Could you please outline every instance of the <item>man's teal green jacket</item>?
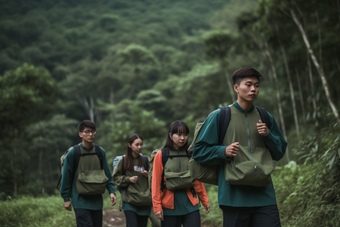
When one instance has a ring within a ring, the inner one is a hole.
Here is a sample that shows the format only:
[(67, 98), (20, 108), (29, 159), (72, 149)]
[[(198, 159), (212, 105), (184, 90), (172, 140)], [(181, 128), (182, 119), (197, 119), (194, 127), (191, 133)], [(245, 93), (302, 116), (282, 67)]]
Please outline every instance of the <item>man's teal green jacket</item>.
[[(224, 165), (229, 164), (225, 161), (229, 159), (225, 154), (226, 145), (220, 145), (218, 142), (218, 134), (220, 110), (218, 109), (210, 114), (203, 125), (199, 135), (197, 143), (194, 146), (193, 157), (197, 162), (208, 165), (219, 165), (218, 176), (218, 202), (220, 206), (245, 207), (255, 207), (272, 205), (276, 205), (276, 200), (274, 187), (272, 183), (264, 187), (259, 187), (243, 185), (229, 185), (225, 179)], [(287, 143), (282, 134), (273, 116), (268, 113), (270, 120), (270, 127), (268, 136), (262, 136), (262, 137), (271, 154), (273, 160), (278, 161), (284, 156), (287, 145)], [(239, 106), (237, 102), (234, 102), (233, 105), (238, 111), (246, 116), (245, 111)], [(257, 111), (254, 105), (248, 112), (247, 114), (251, 114), (253, 111)], [(239, 130), (244, 130), (244, 135), (247, 136), (247, 129), (240, 128)]]
[[(73, 208), (77, 209), (100, 210), (103, 208), (103, 201), (102, 194), (92, 195), (81, 195), (77, 192), (76, 187), (76, 181), (74, 180), (74, 176), (75, 172), (73, 170), (74, 148), (72, 148), (67, 154), (65, 158), (62, 176), (61, 186), (60, 189), (61, 195), (65, 202), (70, 201), (70, 190), (71, 192), (71, 201)], [(112, 178), (111, 172), (109, 168), (106, 156), (104, 149), (100, 146), (103, 156), (103, 168), (108, 179), (106, 186), (107, 190), (111, 193), (115, 194), (114, 185)], [(82, 142), (80, 145), (81, 149), (90, 152), (94, 150), (94, 146), (89, 150), (83, 146)]]

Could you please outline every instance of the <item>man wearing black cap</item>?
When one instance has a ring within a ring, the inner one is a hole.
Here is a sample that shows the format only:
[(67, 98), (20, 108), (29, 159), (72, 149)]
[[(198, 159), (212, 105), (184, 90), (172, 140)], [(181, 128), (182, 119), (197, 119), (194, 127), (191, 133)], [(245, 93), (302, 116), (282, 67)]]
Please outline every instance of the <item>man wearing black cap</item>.
[[(234, 84), (234, 89), (238, 96), (237, 100), (227, 108), (214, 111), (209, 115), (201, 129), (197, 142), (194, 147), (193, 157), (197, 162), (208, 165), (218, 165), (218, 199), (219, 205), (223, 212), (223, 227), (277, 227), (281, 226), (273, 184), (271, 180), (270, 174), (275, 168), (274, 160), (278, 161), (284, 156), (287, 144), (273, 116), (263, 109), (253, 105), (259, 93), (260, 81), (261, 74), (253, 68), (242, 68), (235, 71), (232, 77)], [(219, 134), (223, 134), (218, 130), (224, 126), (220, 124), (220, 116), (230, 116), (229, 120), (222, 122), (229, 122), (224, 137), (222, 144), (219, 141)]]

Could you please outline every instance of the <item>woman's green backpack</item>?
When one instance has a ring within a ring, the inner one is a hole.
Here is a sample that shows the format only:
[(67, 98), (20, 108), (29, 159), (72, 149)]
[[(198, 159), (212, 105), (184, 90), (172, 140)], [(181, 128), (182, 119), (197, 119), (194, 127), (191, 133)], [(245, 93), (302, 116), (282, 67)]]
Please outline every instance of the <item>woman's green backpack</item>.
[[(164, 173), (164, 169), (163, 167), (163, 171), (161, 181), (161, 188), (162, 192), (166, 187), (169, 190), (174, 190), (182, 188), (188, 188), (193, 186), (195, 182), (190, 173), (190, 170), (184, 172), (178, 173)], [(149, 184), (151, 185), (152, 181), (152, 177), (153, 165), (154, 158), (157, 153), (157, 152), (161, 150), (162, 154), (162, 162), (163, 166), (164, 168), (166, 164), (169, 158), (180, 157), (186, 157), (191, 158), (191, 154), (187, 151), (186, 154), (180, 155), (169, 155), (169, 151), (170, 152), (168, 148), (163, 148), (161, 149), (156, 149), (152, 152), (151, 156), (149, 174)], [(164, 176), (166, 176), (166, 182), (164, 182)]]

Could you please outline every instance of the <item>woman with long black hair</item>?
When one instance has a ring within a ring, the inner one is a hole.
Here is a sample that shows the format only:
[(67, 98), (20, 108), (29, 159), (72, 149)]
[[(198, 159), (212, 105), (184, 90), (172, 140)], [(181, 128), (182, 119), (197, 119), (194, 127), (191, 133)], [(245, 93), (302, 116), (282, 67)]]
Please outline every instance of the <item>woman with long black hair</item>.
[(134, 134), (129, 137), (126, 154), (122, 159), (120, 159), (113, 175), (113, 182), (118, 186), (121, 193), (122, 206), (126, 219), (126, 227), (146, 227), (152, 206), (150, 189), (148, 183), (148, 157), (144, 156), (140, 154), (143, 147), (143, 139), (139, 134)]
[(190, 155), (187, 151), (189, 130), (188, 126), (182, 121), (175, 121), (170, 125), (165, 145), (162, 150), (158, 151), (154, 159), (153, 165), (152, 188), (152, 198), (154, 211), (158, 219), (160, 219), (162, 227), (186, 227), (198, 227), (201, 225), (200, 218), (197, 195), (200, 199), (205, 209), (205, 212), (208, 213), (210, 208), (206, 191), (202, 182), (196, 181), (190, 176), (190, 172), (188, 166)]

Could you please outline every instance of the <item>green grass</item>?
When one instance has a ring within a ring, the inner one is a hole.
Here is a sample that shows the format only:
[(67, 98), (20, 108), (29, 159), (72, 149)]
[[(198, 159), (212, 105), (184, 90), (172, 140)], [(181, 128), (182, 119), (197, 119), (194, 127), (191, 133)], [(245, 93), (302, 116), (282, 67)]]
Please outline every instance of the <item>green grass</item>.
[(74, 214), (74, 212), (70, 212), (65, 209), (63, 201), (60, 196), (52, 196), (48, 197), (37, 198), (29, 197), (22, 197), (18, 199), (3, 201), (0, 204), (0, 220), (1, 226), (6, 227), (29, 227), (66, 226), (75, 227), (76, 225)]
[[(52, 195), (54, 196), (36, 198), (27, 196), (0, 202), (0, 219), (1, 227), (41, 227), (66, 226), (71, 227), (76, 226), (74, 211), (70, 212), (65, 209), (63, 199), (58, 195)], [(103, 195), (104, 205), (104, 209), (119, 209), (120, 197), (120, 193), (117, 193), (117, 201), (116, 205), (112, 207), (108, 192)]]

